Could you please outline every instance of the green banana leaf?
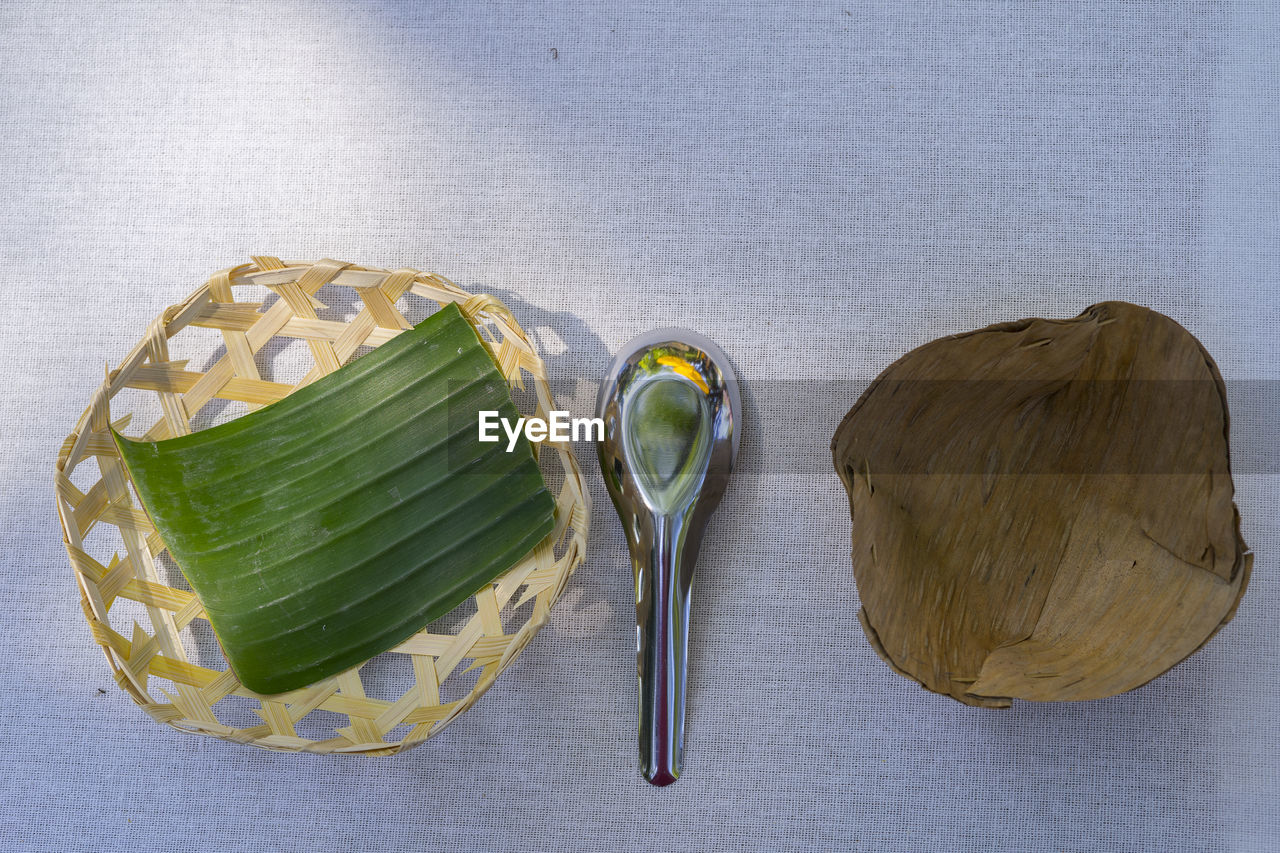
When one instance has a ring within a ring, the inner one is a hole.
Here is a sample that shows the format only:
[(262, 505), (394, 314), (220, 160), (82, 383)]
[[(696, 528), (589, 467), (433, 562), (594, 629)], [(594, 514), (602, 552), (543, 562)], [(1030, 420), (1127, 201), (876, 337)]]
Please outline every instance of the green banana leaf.
[(158, 442), (136, 441), (115, 434), (116, 443), (143, 505), (176, 562), (202, 602), (229, 663), (246, 688), (265, 695), (290, 691), (344, 671), (394, 646), (469, 597), (515, 563), (553, 528), (554, 503), (526, 439), (507, 453), (507, 442), (478, 442), (478, 411), (493, 410), (514, 421), (518, 416), (506, 382), (471, 325), (452, 303), (372, 352), (269, 406), (210, 429)]

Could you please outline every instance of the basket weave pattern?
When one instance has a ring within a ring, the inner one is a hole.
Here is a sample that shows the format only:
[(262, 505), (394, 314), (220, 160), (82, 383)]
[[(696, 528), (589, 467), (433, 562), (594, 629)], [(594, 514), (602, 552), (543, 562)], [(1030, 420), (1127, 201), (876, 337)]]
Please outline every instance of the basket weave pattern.
[[(108, 427), (153, 441), (189, 433), (198, 414), (216, 400), (241, 402), (254, 410), (339, 368), (362, 347), (377, 347), (411, 325), (399, 305), (409, 293), (441, 304), (455, 302), (479, 332), (511, 386), (522, 389), (530, 379), (537, 399), (531, 414), (545, 418), (554, 407), (543, 361), (508, 309), (492, 296), (470, 294), (438, 276), (409, 269), (390, 271), (325, 260), (312, 264), (255, 256), (252, 263), (220, 271), (183, 302), (164, 311), (117, 369), (110, 371), (59, 452), (56, 477), (57, 503), (63, 534), (94, 640), (102, 647), (120, 687), (155, 720), (182, 730), (275, 750), (392, 755), (440, 732), (486, 691), (548, 619), (549, 611), (585, 553), (589, 516), (588, 494), (570, 445), (548, 441), (533, 446), (545, 472), (551, 464), (563, 473), (552, 533), (516, 564), (454, 613), (470, 613), (451, 634), (433, 625), (360, 667), (292, 693), (263, 697), (244, 688), (218, 652), (201, 657), (193, 634), (211, 635), (201, 602), (190, 590), (166, 583), (157, 567), (165, 548), (133, 492)], [(313, 365), (296, 385), (265, 379), (258, 358), (273, 339), (305, 340)], [(187, 329), (216, 329), (223, 346), (205, 372), (190, 371), (186, 360), (171, 360), (169, 342)], [(160, 418), (143, 428), (117, 398), (125, 389), (143, 390), (158, 397)], [(361, 307), (350, 321), (323, 319), (316, 313), (332, 306), (317, 296), (338, 294)], [(391, 700), (368, 696), (366, 686), (397, 667), (406, 674)], [(244, 284), (265, 287), (279, 297), (269, 304), (236, 301), (232, 290)], [(84, 489), (72, 482), (76, 467), (95, 460), (97, 479)], [(251, 721), (228, 722), (223, 707), (238, 703), (253, 710)], [(333, 733), (331, 737), (308, 737), (298, 733), (301, 721), (314, 713), (311, 728)], [(130, 601), (140, 615), (127, 624), (111, 608)], [(464, 696), (445, 702), (441, 692), (458, 692), (470, 686)]]

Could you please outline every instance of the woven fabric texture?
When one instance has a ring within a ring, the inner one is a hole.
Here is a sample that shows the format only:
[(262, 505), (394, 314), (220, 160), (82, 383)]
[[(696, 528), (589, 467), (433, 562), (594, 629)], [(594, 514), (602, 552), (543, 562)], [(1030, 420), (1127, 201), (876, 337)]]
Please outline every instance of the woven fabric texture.
[[(76, 3), (15, 0), (0, 6), (0, 285), (0, 425), (0, 561), (0, 850), (995, 850), (1271, 851), (1280, 845), (1280, 580), (1280, 393), (1280, 239), (1280, 10), (1262, 2), (537, 4), (341, 2)], [(630, 564), (589, 445), (578, 446), (595, 505), (588, 551), (543, 630), (473, 709), (416, 751), (385, 759), (269, 753), (158, 727), (117, 688), (85, 622), (55, 513), (52, 475), (59, 448), (100, 383), (165, 307), (251, 254), (428, 270), (503, 300), (544, 353), (558, 402), (584, 416), (613, 350), (634, 335), (659, 325), (688, 325), (721, 343), (747, 384), (741, 463), (706, 538), (696, 580), (686, 775), (670, 789), (650, 789), (636, 773), (634, 634)], [(1256, 567), (1236, 619), (1201, 651), (1146, 687), (1105, 701), (992, 710), (963, 707), (896, 676), (876, 657), (857, 624), (846, 499), (826, 453), (833, 428), (875, 373), (911, 348), (938, 336), (1026, 316), (1070, 316), (1103, 299), (1125, 299), (1165, 312), (1201, 338), (1228, 380), (1237, 499)]]

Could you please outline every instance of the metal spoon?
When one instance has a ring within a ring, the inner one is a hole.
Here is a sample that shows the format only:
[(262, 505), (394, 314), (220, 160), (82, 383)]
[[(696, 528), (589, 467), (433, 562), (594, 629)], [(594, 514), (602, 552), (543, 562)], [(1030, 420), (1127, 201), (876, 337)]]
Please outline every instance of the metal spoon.
[(709, 339), (685, 329), (659, 329), (636, 338), (625, 345), (612, 363), (598, 397), (597, 412), (605, 424), (604, 440), (598, 447), (603, 476), (623, 525), (635, 573), (639, 699), (639, 742), (641, 773), (652, 785), (665, 786), (678, 779), (682, 763), (690, 595), (695, 564), (705, 525), (721, 499), (738, 449), (741, 409), (736, 379), (725, 353)]

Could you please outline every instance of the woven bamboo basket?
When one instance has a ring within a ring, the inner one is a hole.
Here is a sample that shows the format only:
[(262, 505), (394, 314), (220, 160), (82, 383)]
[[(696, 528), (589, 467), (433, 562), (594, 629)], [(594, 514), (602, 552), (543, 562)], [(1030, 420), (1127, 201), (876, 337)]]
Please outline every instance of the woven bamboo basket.
[(469, 294), (442, 277), (409, 269), (390, 271), (325, 260), (312, 264), (254, 256), (253, 262), (221, 271), (150, 325), (145, 336), (105, 379), (59, 452), (56, 477), (57, 504), (64, 538), (93, 639), (103, 648), (118, 685), (155, 720), (184, 731), (281, 751), (386, 755), (405, 750), (440, 732), (475, 702), (514, 661), (540, 627), (585, 553), (589, 519), (588, 493), (570, 445), (546, 441), (533, 447), (557, 501), (554, 530), (521, 561), (454, 611), (393, 649), (348, 672), (290, 693), (267, 697), (245, 690), (227, 664), (202, 609), (143, 511), (108, 429), (156, 440), (195, 431), (272, 402), (340, 367), (363, 349), (379, 346), (440, 305), (455, 301), (492, 352), (524, 413), (544, 417), (555, 408), (540, 355), (507, 308), (493, 296)]

